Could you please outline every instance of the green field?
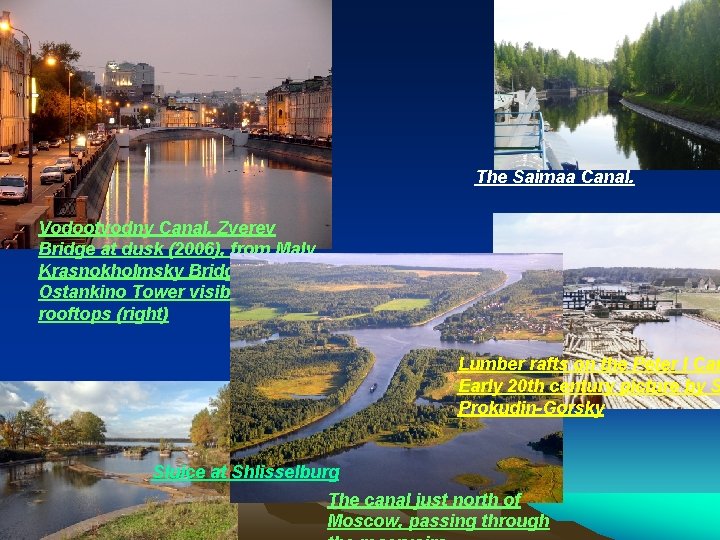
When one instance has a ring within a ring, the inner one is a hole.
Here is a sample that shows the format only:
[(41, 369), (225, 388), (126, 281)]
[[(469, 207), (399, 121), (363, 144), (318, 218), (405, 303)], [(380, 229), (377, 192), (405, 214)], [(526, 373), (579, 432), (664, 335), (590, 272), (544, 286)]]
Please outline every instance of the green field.
[(340, 373), (340, 367), (333, 362), (309, 366), (288, 372), (283, 378), (271, 379), (258, 386), (258, 390), (266, 397), (270, 399), (291, 399), (294, 395), (310, 396), (326, 396), (338, 390), (346, 380)]
[[(686, 308), (704, 308), (703, 315), (709, 319), (720, 321), (720, 293), (681, 293), (677, 295), (679, 301)], [(675, 299), (675, 294), (670, 295), (663, 295), (662, 299)]]
[(277, 317), (281, 314), (277, 309), (273, 308), (260, 307), (247, 310), (243, 310), (235, 306), (231, 306), (230, 319), (255, 321), (268, 320)]
[(284, 320), (291, 321), (311, 321), (319, 319), (319, 316), (317, 312), (310, 313), (287, 313), (279, 317)]
[(237, 538), (237, 505), (224, 501), (194, 501), (186, 504), (162, 504), (152, 503), (142, 510), (116, 519), (76, 538), (89, 539), (115, 539), (154, 540), (160, 538), (171, 540), (184, 540), (194, 538), (233, 539)]
[(407, 311), (415, 309), (420, 309), (430, 304), (430, 300), (425, 298), (402, 298), (389, 301), (379, 305), (374, 308), (374, 311)]

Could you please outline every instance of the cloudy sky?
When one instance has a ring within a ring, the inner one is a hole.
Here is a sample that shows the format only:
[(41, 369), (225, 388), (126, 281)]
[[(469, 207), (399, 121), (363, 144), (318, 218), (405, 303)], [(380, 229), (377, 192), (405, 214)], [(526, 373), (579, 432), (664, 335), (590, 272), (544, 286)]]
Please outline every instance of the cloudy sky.
[(0, 414), (4, 415), (27, 407), (38, 398), (46, 397), (56, 421), (67, 419), (75, 410), (92, 411), (105, 421), (108, 437), (188, 437), (192, 417), (203, 408), (208, 406), (209, 399), (216, 396), (218, 389), (226, 383), (220, 382), (94, 382), (90, 381), (68, 382), (47, 381), (43, 382), (0, 382)]
[(592, 266), (608, 267), (613, 266), (637, 266), (699, 268), (720, 268), (720, 214), (554, 214), (533, 213), (529, 214), (494, 214), (493, 233), (493, 250), (500, 253), (545, 252), (562, 252), (564, 268), (574, 268)]
[(546, 49), (557, 49), (565, 56), (572, 50), (581, 57), (608, 60), (613, 58), (615, 46), (628, 35), (631, 40), (637, 39), (656, 13), (659, 17), (672, 7), (677, 7), (685, 2), (681, 0), (606, 0), (595, 3), (572, 0), (520, 0), (509, 3), (495, 0), (494, 31), (495, 41), (508, 41), (522, 45), (529, 41)]
[(78, 63), (79, 69), (95, 71), (97, 83), (108, 60), (150, 63), (155, 67), (156, 84), (164, 84), (166, 92), (228, 90), (239, 87), (244, 91), (267, 91), (287, 77), (303, 79), (310, 75), (327, 75), (331, 66), (331, 0), (175, 0), (171, 1), (111, 0), (4, 0), (2, 10), (11, 11), (11, 24), (29, 34), (35, 51), (44, 41), (67, 42), (83, 54)]

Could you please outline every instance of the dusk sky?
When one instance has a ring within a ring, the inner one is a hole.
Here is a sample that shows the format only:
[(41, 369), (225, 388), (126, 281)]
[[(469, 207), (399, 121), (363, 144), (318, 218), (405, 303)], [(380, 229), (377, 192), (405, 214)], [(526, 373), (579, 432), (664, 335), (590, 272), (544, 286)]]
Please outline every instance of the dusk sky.
[(311, 75), (327, 75), (332, 66), (331, 45), (331, 0), (210, 0), (202, 2), (184, 0), (162, 1), (135, 0), (117, 1), (66, 0), (59, 2), (48, 0), (4, 0), (2, 10), (11, 11), (11, 24), (29, 34), (35, 52), (44, 41), (67, 42), (82, 53), (77, 68), (96, 72), (96, 82), (100, 82), (107, 61), (145, 62), (155, 67), (156, 84), (164, 85), (166, 93), (222, 90), (265, 91), (277, 85), (285, 78), (304, 79)]
[(637, 39), (656, 13), (659, 17), (671, 8), (683, 4), (684, 0), (605, 0), (601, 3), (579, 2), (575, 0), (547, 0), (540, 2), (533, 0), (519, 0), (509, 4), (495, 0), (494, 17), (494, 38), (496, 42), (507, 41), (523, 46), (527, 41), (546, 49), (558, 49), (565, 57), (572, 49), (578, 56), (590, 59), (612, 60), (615, 48), (627, 34), (632, 41)]
[(208, 405), (210, 397), (216, 397), (218, 389), (227, 383), (221, 382), (184, 382), (78, 381), (0, 382), (0, 414), (6, 415), (28, 407), (38, 398), (45, 397), (56, 422), (65, 420), (76, 410), (89, 411), (101, 417), (106, 424), (108, 437), (170, 437), (185, 438), (189, 436), (189, 430), (193, 416)]

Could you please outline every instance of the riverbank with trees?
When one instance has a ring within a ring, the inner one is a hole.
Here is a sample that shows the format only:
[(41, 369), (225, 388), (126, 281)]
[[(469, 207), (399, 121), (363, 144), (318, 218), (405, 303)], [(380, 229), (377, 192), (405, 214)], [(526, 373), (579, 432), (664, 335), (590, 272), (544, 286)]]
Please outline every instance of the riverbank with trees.
[(231, 268), (231, 338), (249, 340), (268, 338), (277, 332), (282, 336), (299, 336), (312, 334), (320, 328), (327, 331), (366, 328), (406, 327), (419, 324), (502, 285), (507, 277), (503, 272), (486, 268), (472, 269), (433, 269), (409, 267), (360, 265), (336, 266), (306, 263), (288, 263), (284, 264), (234, 264)]
[(39, 398), (30, 406), (5, 415), (0, 415), (0, 463), (21, 462), (30, 460), (41, 461), (48, 458), (82, 454), (105, 443), (106, 424), (100, 417), (89, 411), (76, 411), (66, 420), (56, 421), (51, 413), (46, 398)]
[(446, 383), (443, 374), (457, 367), (457, 359), (465, 353), (459, 350), (418, 349), (410, 352), (402, 358), (386, 392), (377, 402), (319, 433), (273, 446), (240, 460), (242, 464), (251, 466), (261, 464), (271, 467), (311, 460), (373, 440), (380, 442), (413, 446), (443, 443), (466, 430), (477, 429), (482, 425), (457, 417), (457, 408), (454, 404), (430, 405), (418, 405), (414, 402), (427, 389), (441, 386)]
[(231, 435), (234, 450), (245, 448), (296, 430), (325, 416), (338, 408), (352, 396), (366, 377), (375, 360), (369, 350), (358, 347), (351, 336), (326, 334), (319, 335), (302, 338), (287, 338), (255, 346), (231, 350)]
[(690, 0), (676, 8), (671, 9), (659, 17), (655, 14), (640, 37), (635, 42), (626, 37), (616, 49), (613, 62), (614, 70), (610, 86), (610, 91), (623, 95), (633, 103), (667, 115), (715, 129), (720, 129), (720, 71), (717, 67), (717, 52), (720, 48), (720, 33), (716, 30), (720, 24), (720, 4), (714, 0)]

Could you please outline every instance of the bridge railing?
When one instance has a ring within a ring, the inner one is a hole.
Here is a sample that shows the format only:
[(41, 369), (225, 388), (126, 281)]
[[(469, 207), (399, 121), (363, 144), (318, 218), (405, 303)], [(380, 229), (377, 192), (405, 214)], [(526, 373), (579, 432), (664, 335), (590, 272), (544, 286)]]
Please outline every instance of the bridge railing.
[(26, 227), (16, 227), (16, 228), (12, 234), (1, 241), (0, 242), (0, 249), (6, 249), (4, 250), (15, 249), (24, 249), (29, 246), (27, 244), (26, 231)]

